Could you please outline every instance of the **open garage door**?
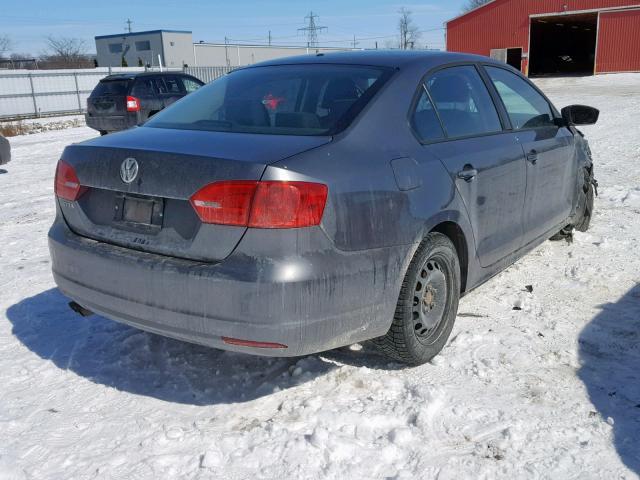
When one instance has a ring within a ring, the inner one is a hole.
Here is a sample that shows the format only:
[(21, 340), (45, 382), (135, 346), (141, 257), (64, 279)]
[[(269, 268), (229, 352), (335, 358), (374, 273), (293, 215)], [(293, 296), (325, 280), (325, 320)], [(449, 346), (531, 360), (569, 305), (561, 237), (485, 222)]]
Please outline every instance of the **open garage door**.
[(566, 15), (543, 17), (536, 17), (531, 19), (530, 42), (530, 53), (529, 76), (577, 75), (594, 75), (598, 21), (597, 13), (592, 14)]

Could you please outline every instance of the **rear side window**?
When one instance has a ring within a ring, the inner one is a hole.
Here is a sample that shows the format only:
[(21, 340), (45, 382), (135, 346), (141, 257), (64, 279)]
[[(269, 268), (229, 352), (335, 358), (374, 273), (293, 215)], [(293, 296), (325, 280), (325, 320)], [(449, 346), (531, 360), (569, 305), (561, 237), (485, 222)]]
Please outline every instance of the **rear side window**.
[(157, 83), (158, 89), (160, 93), (167, 94), (184, 94), (185, 92), (184, 88), (182, 84), (178, 78), (174, 76), (164, 76), (157, 78)]
[(188, 93), (194, 92), (195, 90), (199, 89), (202, 85), (194, 80), (190, 78), (186, 77), (181, 77), (182, 82), (184, 86), (185, 91)]
[(421, 86), (422, 92), (416, 106), (415, 111), (412, 117), (412, 124), (415, 131), (422, 141), (430, 141), (444, 138), (444, 133), (439, 119), (438, 118), (434, 108), (423, 86)]
[(512, 124), (515, 129), (519, 129), (536, 128), (554, 126), (554, 116), (550, 106), (543, 96), (524, 80), (512, 73), (501, 68), (491, 67), (485, 67), (503, 102)]
[(151, 121), (146, 123), (146, 127), (289, 135), (323, 135), (332, 134), (344, 129), (363, 108), (393, 71), (384, 68), (344, 65), (307, 64), (252, 67), (237, 70), (201, 88), (181, 101), (157, 114)]
[(459, 137), (477, 135), (502, 131), (502, 126), (496, 108), (486, 87), (475, 67), (471, 66), (449, 67), (433, 74), (427, 81), (426, 85), (438, 111), (448, 137)]
[(135, 80), (132, 90), (131, 94), (136, 97), (148, 97), (153, 96), (157, 93), (155, 87), (155, 83), (152, 77), (140, 77)]
[(114, 95), (122, 96), (127, 95), (130, 82), (129, 80), (106, 80), (100, 81), (93, 91), (91, 95), (92, 97), (110, 95)]

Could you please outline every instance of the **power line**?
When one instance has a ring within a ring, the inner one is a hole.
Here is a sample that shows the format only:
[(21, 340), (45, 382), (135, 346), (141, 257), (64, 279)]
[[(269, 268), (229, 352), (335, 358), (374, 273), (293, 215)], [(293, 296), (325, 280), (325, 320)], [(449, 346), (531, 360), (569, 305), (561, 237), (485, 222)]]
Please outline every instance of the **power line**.
[(308, 19), (308, 27), (299, 28), (298, 31), (306, 32), (307, 36), (307, 43), (308, 47), (318, 47), (318, 33), (324, 30), (328, 30), (328, 27), (324, 26), (316, 26), (315, 19), (320, 17), (318, 15), (314, 15), (311, 10), (310, 14), (305, 17), (305, 19)]

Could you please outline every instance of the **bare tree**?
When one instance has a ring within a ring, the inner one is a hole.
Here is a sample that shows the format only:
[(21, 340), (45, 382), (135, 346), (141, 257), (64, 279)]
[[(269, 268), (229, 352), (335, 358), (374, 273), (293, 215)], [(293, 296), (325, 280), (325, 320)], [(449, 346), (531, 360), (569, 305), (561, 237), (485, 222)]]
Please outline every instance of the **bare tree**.
[(11, 39), (6, 35), (0, 35), (0, 58), (4, 58), (6, 53), (11, 50), (12, 44)]
[(398, 12), (400, 15), (398, 25), (400, 37), (399, 42), (399, 48), (405, 50), (414, 48), (421, 34), (417, 26), (413, 23), (412, 12), (403, 7)]
[(468, 0), (464, 7), (463, 6), (464, 11), (469, 11), (477, 8), (493, 0)]
[(79, 68), (86, 67), (92, 62), (87, 54), (87, 46), (85, 40), (77, 38), (65, 37), (58, 37), (46, 36), (47, 51), (42, 57), (42, 62), (49, 68)]

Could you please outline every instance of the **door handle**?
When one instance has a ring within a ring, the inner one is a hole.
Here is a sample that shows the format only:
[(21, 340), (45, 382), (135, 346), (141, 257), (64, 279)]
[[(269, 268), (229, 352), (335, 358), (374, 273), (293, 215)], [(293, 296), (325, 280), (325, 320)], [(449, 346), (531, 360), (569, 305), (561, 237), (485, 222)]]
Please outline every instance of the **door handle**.
[(478, 175), (478, 171), (470, 165), (464, 165), (466, 166), (462, 170), (457, 173), (457, 177), (467, 182), (471, 182)]
[(533, 148), (526, 156), (527, 160), (533, 165), (536, 165), (538, 160), (538, 152), (534, 149)]

